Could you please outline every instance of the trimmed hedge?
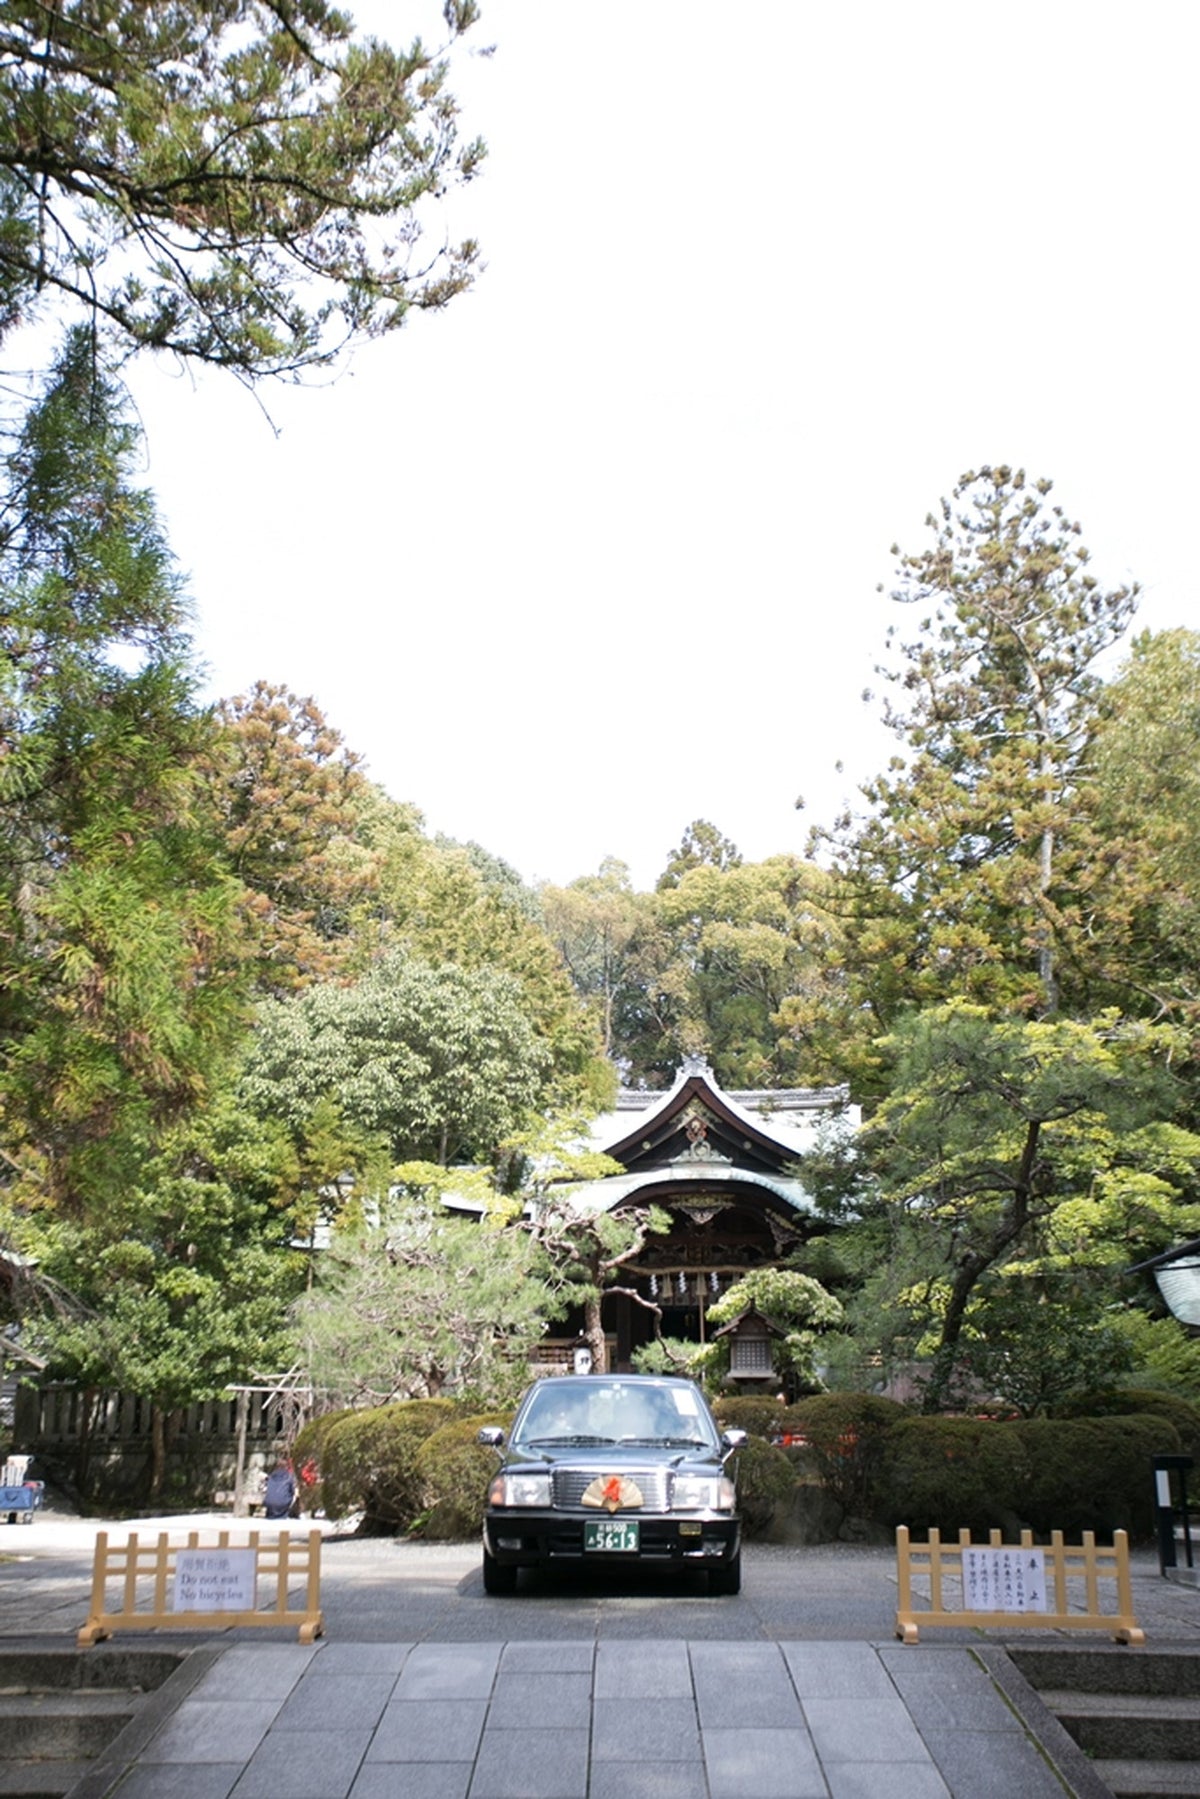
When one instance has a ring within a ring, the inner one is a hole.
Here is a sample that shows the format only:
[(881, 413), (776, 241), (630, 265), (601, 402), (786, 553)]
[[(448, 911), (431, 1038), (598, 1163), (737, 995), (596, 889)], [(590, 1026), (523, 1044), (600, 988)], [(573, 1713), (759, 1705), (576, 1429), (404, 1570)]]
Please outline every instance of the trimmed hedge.
[(298, 1433), (292, 1447), (293, 1466), (298, 1471), (310, 1462), (316, 1465), (318, 1479), (315, 1486), (304, 1494), (305, 1503), (315, 1509), (328, 1510), (324, 1489), (323, 1470), (324, 1447), (329, 1432), (336, 1424), (352, 1415), (351, 1408), (341, 1408), (323, 1414), (307, 1422)]
[(807, 1439), (799, 1457), (847, 1514), (867, 1518), (879, 1507), (879, 1475), (888, 1431), (907, 1415), (904, 1407), (897, 1402), (872, 1394), (844, 1392), (808, 1397), (789, 1408), (786, 1427), (790, 1433)]
[(792, 1410), (785, 1402), (776, 1398), (732, 1395), (716, 1399), (711, 1407), (721, 1429), (732, 1428), (742, 1429), (768, 1440), (784, 1431)]
[(446, 1398), (405, 1401), (342, 1415), (330, 1426), (323, 1440), (321, 1467), (325, 1511), (333, 1519), (354, 1511), (363, 1511), (363, 1529), (393, 1530), (404, 1527), (424, 1510), (421, 1481), (415, 1464), (419, 1448), (437, 1428), (464, 1414), (465, 1405)]
[(1177, 1394), (1158, 1389), (1119, 1388), (1074, 1395), (1051, 1408), (1051, 1417), (1066, 1419), (1137, 1415), (1160, 1417), (1170, 1422), (1178, 1432), (1184, 1453), (1200, 1461), (1200, 1406)]
[(500, 1426), (507, 1433), (511, 1427), (513, 1412), (479, 1414), (457, 1419), (436, 1428), (419, 1446), (413, 1462), (426, 1513), (422, 1528), (427, 1539), (450, 1541), (473, 1537), (481, 1533), (487, 1488), (500, 1463), (494, 1450), (478, 1443), (478, 1431), (485, 1426)]
[(735, 1458), (739, 1507), (745, 1536), (751, 1539), (768, 1535), (779, 1506), (791, 1501), (796, 1485), (795, 1472), (787, 1455), (760, 1436), (749, 1435)]
[(1179, 1434), (1165, 1418), (1129, 1417), (1070, 1420), (1033, 1419), (998, 1422), (950, 1417), (909, 1417), (890, 1428), (883, 1443), (879, 1472), (882, 1518), (891, 1525), (905, 1523), (921, 1533), (933, 1527), (952, 1534), (965, 1527), (977, 1534), (998, 1525), (1007, 1537), (1025, 1525), (1042, 1537), (1059, 1527), (1072, 1536), (1087, 1528), (1105, 1536), (1122, 1527), (1139, 1539), (1153, 1533), (1153, 1455), (1178, 1452)]

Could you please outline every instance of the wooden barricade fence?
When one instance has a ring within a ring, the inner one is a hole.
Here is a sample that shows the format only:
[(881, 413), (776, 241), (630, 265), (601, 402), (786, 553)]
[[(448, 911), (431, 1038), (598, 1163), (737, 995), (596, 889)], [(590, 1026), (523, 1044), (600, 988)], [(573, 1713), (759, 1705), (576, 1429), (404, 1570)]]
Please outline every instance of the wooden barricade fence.
[[(320, 1531), (312, 1531), (298, 1537), (286, 1530), (264, 1540), (257, 1530), (234, 1541), (227, 1530), (203, 1542), (198, 1531), (191, 1531), (183, 1542), (172, 1543), (167, 1532), (145, 1539), (132, 1532), (125, 1542), (110, 1544), (107, 1531), (96, 1537), (91, 1604), (88, 1620), (77, 1634), (77, 1646), (87, 1647), (121, 1630), (224, 1628), (248, 1626), (297, 1626), (300, 1643), (310, 1644), (325, 1631), (320, 1606)], [(238, 1567), (238, 1554), (253, 1553), (253, 1605), (220, 1610), (206, 1600), (202, 1609), (173, 1609), (179, 1595), (168, 1587), (177, 1577), (180, 1551), (197, 1552), (219, 1570), (223, 1564)], [(275, 1577), (275, 1602), (265, 1610), (257, 1606), (257, 1581), (260, 1574)], [(288, 1609), (289, 1587), (304, 1582), (305, 1601), (301, 1609)], [(108, 1610), (108, 1588), (120, 1582), (120, 1601), (116, 1610)]]
[[(1096, 1546), (1093, 1532), (1083, 1532), (1080, 1545), (1064, 1544), (1062, 1531), (1053, 1531), (1049, 1545), (1034, 1545), (1031, 1531), (1021, 1531), (1020, 1544), (1004, 1544), (999, 1530), (992, 1530), (987, 1544), (974, 1544), (969, 1530), (960, 1530), (957, 1542), (942, 1542), (939, 1531), (930, 1529), (926, 1543), (912, 1543), (907, 1526), (897, 1528), (898, 1600), (895, 1634), (907, 1643), (917, 1643), (919, 1628), (929, 1626), (988, 1627), (1004, 1629), (1104, 1630), (1125, 1644), (1143, 1644), (1145, 1639), (1133, 1612), (1127, 1533), (1116, 1530), (1112, 1547)], [(928, 1574), (930, 1591), (929, 1610), (913, 1608), (913, 1577)], [(961, 1582), (963, 1605), (956, 1611), (945, 1604), (945, 1580)], [(1100, 1581), (1115, 1583), (1115, 1610), (1101, 1607)], [(967, 1604), (969, 1589), (977, 1599), (1000, 1599), (1000, 1605)], [(1071, 1610), (1070, 1581), (1083, 1608)]]

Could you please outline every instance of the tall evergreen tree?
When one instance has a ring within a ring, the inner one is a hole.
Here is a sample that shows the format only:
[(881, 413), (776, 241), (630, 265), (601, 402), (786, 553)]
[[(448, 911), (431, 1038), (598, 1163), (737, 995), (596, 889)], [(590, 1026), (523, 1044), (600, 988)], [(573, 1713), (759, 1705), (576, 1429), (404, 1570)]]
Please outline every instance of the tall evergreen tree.
[(919, 610), (919, 632), (899, 645), (900, 661), (880, 670), (897, 696), (884, 711), (902, 746), (891, 770), (863, 788), (871, 813), (816, 835), (842, 879), (841, 906), (856, 926), (859, 999), (873, 1029), (887, 1028), (904, 1004), (958, 995), (1052, 1015), (1087, 954), (1089, 915), (1104, 868), (1096, 855), (1085, 755), (1100, 685), (1099, 661), (1129, 626), (1137, 586), (1104, 587), (1091, 573), (1078, 526), (1050, 498), (1051, 484), (1002, 465), (966, 474), (930, 520), (933, 545), (900, 558), (896, 601)]
[(240, 1024), (241, 1010), (231, 947), (233, 887), (203, 820), (196, 759), (209, 727), (195, 701), (184, 599), (149, 497), (130, 480), (137, 440), (115, 388), (97, 370), (87, 332), (71, 335), (6, 464), (0, 528), (0, 1129), (10, 1177), (19, 1168), (39, 1195), (82, 1212), (127, 1185), (158, 1130), (198, 1102)]

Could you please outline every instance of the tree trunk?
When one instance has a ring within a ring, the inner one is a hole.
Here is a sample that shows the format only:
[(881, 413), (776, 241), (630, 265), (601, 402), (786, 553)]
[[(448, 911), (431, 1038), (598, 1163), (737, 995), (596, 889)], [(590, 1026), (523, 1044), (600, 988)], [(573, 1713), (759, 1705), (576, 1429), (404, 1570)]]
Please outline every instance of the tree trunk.
[(606, 1340), (602, 1320), (602, 1294), (597, 1291), (587, 1297), (584, 1303), (584, 1336), (592, 1355), (592, 1372), (600, 1374), (608, 1373)]
[(1034, 1120), (1027, 1123), (1026, 1138), (1011, 1197), (989, 1241), (985, 1246), (964, 1255), (955, 1272), (941, 1334), (922, 1404), (922, 1412), (927, 1415), (942, 1411), (953, 1372), (967, 1307), (978, 1280), (1021, 1238), (1031, 1219), (1032, 1180), (1040, 1138), (1041, 1122)]
[(162, 1407), (154, 1402), (151, 1407), (151, 1468), (150, 1497), (157, 1500), (160, 1496), (165, 1483), (166, 1463), (166, 1413)]

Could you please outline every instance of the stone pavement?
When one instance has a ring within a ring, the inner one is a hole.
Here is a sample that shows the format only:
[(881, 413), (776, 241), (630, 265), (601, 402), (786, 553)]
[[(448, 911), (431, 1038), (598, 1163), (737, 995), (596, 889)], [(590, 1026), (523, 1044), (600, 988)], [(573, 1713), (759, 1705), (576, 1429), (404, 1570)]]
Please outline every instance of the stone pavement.
[[(939, 1631), (914, 1647), (894, 1641), (895, 1567), (891, 1551), (836, 1546), (802, 1549), (748, 1545), (741, 1596), (712, 1600), (697, 1583), (655, 1579), (528, 1580), (512, 1600), (482, 1594), (477, 1547), (333, 1538), (325, 1547), (322, 1594), (328, 1636), (309, 1649), (272, 1630), (156, 1636), (193, 1651), (74, 1790), (70, 1799), (584, 1799), (1064, 1799), (1103, 1799), (1108, 1789), (1008, 1662), (997, 1637), (977, 1630)], [(81, 1537), (55, 1546), (50, 1522), (0, 1533), (0, 1587), (0, 1638), (69, 1641), (86, 1612), (90, 1557)], [(1160, 1580), (1154, 1560), (1137, 1560), (1134, 1606), (1151, 1642), (1200, 1643), (1200, 1592)], [(143, 1633), (114, 1640), (144, 1644)]]

